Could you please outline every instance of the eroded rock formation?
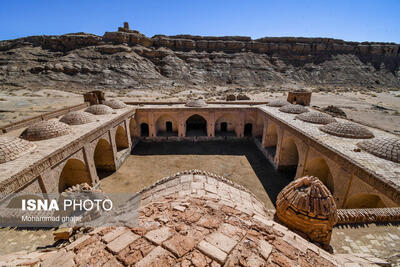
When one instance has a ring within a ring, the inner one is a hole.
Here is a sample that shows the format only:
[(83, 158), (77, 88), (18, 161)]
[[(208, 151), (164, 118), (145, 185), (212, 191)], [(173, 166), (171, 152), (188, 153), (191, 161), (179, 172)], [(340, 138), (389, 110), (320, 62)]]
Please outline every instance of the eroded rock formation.
[(267, 37), (254, 40), (249, 37), (237, 36), (214, 37), (208, 36), (177, 35), (173, 36), (157, 35), (150, 38), (137, 31), (129, 29), (129, 25), (125, 25), (116, 32), (107, 32), (102, 36), (84, 33), (76, 33), (57, 36), (33, 36), (0, 42), (0, 81), (3, 88), (65, 87), (69, 89), (78, 88), (130, 88), (159, 86), (168, 87), (184, 84), (188, 85), (199, 84), (234, 84), (259, 87), (276, 82), (303, 82), (313, 84), (366, 85), (371, 89), (375, 86), (400, 86), (400, 46), (394, 43), (354, 42), (346, 42), (342, 40), (326, 38)]

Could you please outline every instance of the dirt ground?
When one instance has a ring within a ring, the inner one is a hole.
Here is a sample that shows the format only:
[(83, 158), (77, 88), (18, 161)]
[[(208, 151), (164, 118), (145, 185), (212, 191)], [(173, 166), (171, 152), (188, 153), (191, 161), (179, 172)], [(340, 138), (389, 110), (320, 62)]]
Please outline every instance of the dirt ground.
[(273, 209), (274, 207), (277, 195), (294, 177), (294, 173), (288, 173), (276, 172), (273, 167), (258, 150), (256, 146), (252, 143), (243, 141), (239, 142), (202, 142), (198, 143), (190, 142), (140, 143), (133, 148), (133, 152), (116, 172), (105, 178), (100, 181), (101, 188), (106, 192), (137, 192), (147, 186), (149, 186), (163, 177), (169, 176), (183, 170), (198, 169), (209, 171), (230, 179), (235, 182), (242, 185), (255, 194), (258, 199), (264, 202), (267, 208)]

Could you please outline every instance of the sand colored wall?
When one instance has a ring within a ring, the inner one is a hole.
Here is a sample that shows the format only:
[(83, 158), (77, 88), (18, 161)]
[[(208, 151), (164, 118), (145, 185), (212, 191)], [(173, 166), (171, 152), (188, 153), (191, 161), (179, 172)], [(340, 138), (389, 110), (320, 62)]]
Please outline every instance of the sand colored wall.
[(178, 123), (176, 119), (176, 114), (164, 114), (157, 117), (155, 124), (157, 135), (161, 130), (161, 132), (165, 132), (167, 131), (166, 124), (167, 122), (171, 122), (172, 124), (172, 131), (174, 132), (178, 132)]
[[(216, 119), (215, 122), (215, 130), (216, 132), (220, 132), (221, 130), (221, 123), (225, 122), (226, 124), (227, 122), (227, 131), (234, 131), (235, 133), (241, 130), (237, 129), (237, 126), (236, 126), (238, 118), (237, 120), (239, 114), (235, 113), (222, 113), (218, 112), (214, 115)], [(240, 124), (240, 121), (237, 123)]]
[[(373, 197), (378, 196), (380, 200), (377, 207), (398, 207), (398, 205), (390, 199), (384, 194), (383, 194), (371, 186), (366, 183), (361, 179), (354, 174), (352, 177), (350, 186), (344, 201), (343, 207), (345, 208), (349, 207), (350, 208), (349, 204), (363, 204), (367, 205), (374, 202)], [(369, 206), (362, 206), (356, 208), (363, 208)], [(357, 198), (364, 201), (355, 201)]]

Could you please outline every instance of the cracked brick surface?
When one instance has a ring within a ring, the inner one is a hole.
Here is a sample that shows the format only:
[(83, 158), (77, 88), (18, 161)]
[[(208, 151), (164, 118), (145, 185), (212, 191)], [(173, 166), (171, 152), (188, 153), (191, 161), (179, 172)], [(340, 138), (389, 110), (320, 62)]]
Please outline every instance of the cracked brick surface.
[[(91, 232), (82, 236), (68, 246), (48, 252), (17, 253), (0, 257), (0, 265), (33, 264), (47, 266), (60, 263), (70, 266), (259, 266), (283, 265), (290, 266), (334, 266), (349, 263), (373, 263), (378, 260), (371, 257), (342, 254), (332, 255), (271, 219), (273, 215), (264, 209), (254, 209), (254, 206), (262, 205), (254, 196), (237, 185), (219, 176), (197, 170), (183, 172), (163, 179), (153, 186), (142, 191), (142, 200), (140, 208), (140, 224), (136, 227), (106, 227), (96, 228)], [(175, 181), (189, 183), (199, 179), (205, 184), (209, 183), (224, 188), (227, 195), (219, 195), (225, 201), (200, 194), (196, 188), (187, 195), (179, 195)], [(253, 203), (246, 213), (236, 209), (246, 199)], [(230, 197), (232, 193), (241, 197), (234, 202)], [(186, 209), (174, 209), (177, 205)], [(171, 194), (163, 194), (166, 190)]]

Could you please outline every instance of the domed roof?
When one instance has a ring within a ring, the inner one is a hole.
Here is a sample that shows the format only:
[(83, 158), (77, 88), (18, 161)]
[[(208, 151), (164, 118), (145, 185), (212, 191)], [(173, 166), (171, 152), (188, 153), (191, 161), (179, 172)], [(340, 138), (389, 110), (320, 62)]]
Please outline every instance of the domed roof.
[(194, 100), (190, 100), (186, 102), (185, 106), (190, 107), (202, 107), (207, 106), (207, 103), (202, 99), (196, 99)]
[(325, 113), (320, 112), (316, 112), (312, 111), (313, 112), (307, 112), (297, 115), (296, 118), (298, 118), (303, 121), (318, 124), (328, 124), (336, 121), (333, 117)]
[(88, 112), (95, 115), (101, 115), (110, 114), (114, 111), (110, 107), (102, 104), (96, 104), (98, 105), (93, 105), (89, 107), (84, 111), (87, 112)]
[(95, 117), (91, 114), (86, 112), (80, 111), (75, 111), (65, 114), (60, 120), (60, 121), (69, 125), (75, 125), (86, 124), (92, 122), (96, 120)]
[(65, 135), (71, 133), (71, 128), (66, 124), (65, 123), (53, 120), (48, 120), (50, 121), (42, 121), (37, 123), (30, 126), (22, 133), (20, 137), (26, 140), (33, 141), (37, 141), (49, 139)]
[(121, 109), (127, 107), (127, 105), (123, 102), (119, 100), (114, 99), (112, 100), (108, 100), (103, 102), (103, 104), (112, 108), (113, 109)]
[(289, 102), (285, 100), (281, 99), (277, 99), (279, 100), (274, 100), (269, 102), (266, 104), (267, 106), (276, 107), (281, 107), (289, 104)]
[[(371, 261), (355, 256), (347, 257), (331, 254), (286, 228), (273, 219), (273, 213), (265, 209), (263, 204), (249, 191), (227, 179), (201, 170), (191, 170), (182, 172), (162, 179), (151, 186), (142, 190), (137, 196), (130, 198), (118, 207), (106, 212), (105, 216), (92, 216), (92, 212), (84, 214), (81, 221), (76, 224), (68, 222), (67, 227), (78, 226), (76, 231), (65, 236), (62, 229), (53, 233), (56, 238), (66, 238), (64, 245), (55, 247), (54, 250), (26, 253), (17, 252), (2, 258), (2, 265), (14, 266), (16, 261), (21, 265), (46, 265), (49, 261), (54, 262), (72, 263), (69, 265), (84, 266), (122, 265), (127, 266), (270, 266), (283, 263), (287, 266), (341, 266), (345, 263), (360, 262), (373, 264), (380, 259)], [(20, 218), (26, 214), (20, 210), (12, 211), (11, 218)], [(78, 228), (82, 225), (98, 226), (102, 227)], [(67, 244), (69, 253), (64, 253)], [(75, 188), (74, 192), (79, 191), (83, 188)], [(99, 196), (106, 196), (100, 193), (94, 193)], [(89, 251), (92, 256), (87, 257)], [(317, 219), (314, 223), (322, 221)]]
[(337, 208), (333, 196), (327, 188), (318, 178), (311, 176), (306, 176), (293, 181), (282, 190), (278, 195), (276, 205), (276, 209), (277, 217), (290, 228), (300, 231), (308, 235), (311, 240), (324, 244), (329, 244), (332, 229), (337, 221)]
[(0, 136), (0, 163), (3, 163), (14, 160), (28, 153), (36, 148), (36, 145), (30, 142), (16, 137), (8, 136)]
[(373, 138), (374, 136), (372, 132), (366, 128), (358, 124), (350, 122), (334, 122), (320, 127), (319, 129), (322, 131), (332, 135), (348, 138), (363, 139)]
[(283, 105), (280, 109), (279, 107), (279, 111), (285, 112), (286, 113), (299, 114), (303, 113), (308, 112), (308, 109), (301, 105), (293, 104), (289, 104), (284, 106)]
[(371, 140), (366, 140), (358, 143), (357, 146), (366, 151), (378, 157), (389, 160), (395, 162), (400, 163), (400, 138), (392, 137), (386, 137), (384, 138), (375, 138)]

